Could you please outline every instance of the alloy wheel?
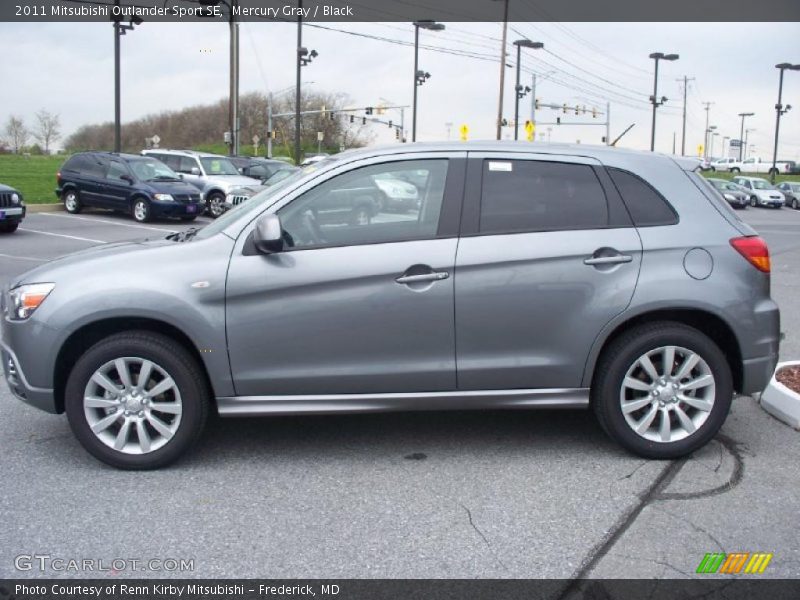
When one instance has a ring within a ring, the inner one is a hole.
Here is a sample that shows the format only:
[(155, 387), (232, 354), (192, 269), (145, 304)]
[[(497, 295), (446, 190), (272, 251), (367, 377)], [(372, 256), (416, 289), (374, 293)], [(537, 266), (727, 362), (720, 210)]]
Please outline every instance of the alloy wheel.
[(623, 416), (629, 427), (640, 436), (650, 441), (662, 443), (674, 442), (688, 437), (697, 431), (707, 420), (713, 408), (716, 391), (715, 378), (707, 362), (697, 353), (679, 346), (663, 346), (647, 352), (639, 357), (626, 372), (620, 391), (619, 401)]

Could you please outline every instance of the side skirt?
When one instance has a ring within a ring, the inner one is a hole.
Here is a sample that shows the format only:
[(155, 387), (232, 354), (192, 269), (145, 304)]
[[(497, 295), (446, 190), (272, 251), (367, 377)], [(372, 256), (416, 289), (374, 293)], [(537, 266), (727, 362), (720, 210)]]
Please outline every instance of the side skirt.
[(240, 416), (379, 412), (402, 411), (441, 410), (567, 408), (569, 409), (589, 407), (589, 388), (560, 388), (556, 389), (529, 389), (404, 393), (309, 395), (242, 396), (217, 398), (218, 413), (222, 416)]

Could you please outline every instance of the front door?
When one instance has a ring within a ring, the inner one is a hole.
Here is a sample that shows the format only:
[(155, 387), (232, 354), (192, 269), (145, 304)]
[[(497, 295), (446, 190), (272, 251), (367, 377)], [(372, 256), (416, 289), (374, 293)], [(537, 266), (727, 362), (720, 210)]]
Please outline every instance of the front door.
[[(454, 269), (457, 244), (457, 218), (463, 186), (464, 159), (399, 160), (393, 157), (392, 161), (352, 168), (328, 178), (276, 209), (283, 225), (287, 248), (281, 253), (265, 255), (253, 251), (250, 231), (242, 232), (230, 265), (227, 284), (226, 321), (231, 366), (237, 395), (394, 393), (455, 390)], [(416, 190), (419, 202), (412, 211), (384, 212), (379, 198), (368, 197), (370, 193), (381, 194), (379, 186), (363, 186), (364, 178), (386, 177), (401, 182), (404, 174), (423, 169), (428, 175)]]

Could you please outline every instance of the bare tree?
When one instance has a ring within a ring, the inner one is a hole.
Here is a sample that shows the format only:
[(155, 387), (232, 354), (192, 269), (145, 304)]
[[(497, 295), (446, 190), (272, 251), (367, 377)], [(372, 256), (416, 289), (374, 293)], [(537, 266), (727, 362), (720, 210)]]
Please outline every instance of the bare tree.
[(60, 126), (60, 120), (59, 115), (51, 113), (44, 109), (36, 113), (37, 123), (37, 127), (33, 134), (34, 138), (44, 147), (45, 154), (49, 154), (50, 150), (50, 145), (61, 137)]
[(23, 119), (14, 115), (11, 115), (7, 122), (5, 130), (8, 137), (8, 141), (14, 153), (19, 153), (26, 144), (30, 135), (28, 130), (24, 123)]

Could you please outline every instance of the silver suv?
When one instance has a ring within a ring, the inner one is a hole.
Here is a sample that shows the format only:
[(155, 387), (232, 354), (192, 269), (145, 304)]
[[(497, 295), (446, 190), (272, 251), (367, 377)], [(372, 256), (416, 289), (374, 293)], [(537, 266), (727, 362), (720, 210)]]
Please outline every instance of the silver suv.
[(233, 189), (243, 186), (257, 184), (259, 180), (249, 177), (243, 176), (228, 157), (214, 154), (185, 150), (171, 150), (154, 149), (141, 151), (142, 155), (154, 157), (167, 165), (174, 171), (180, 174), (185, 181), (197, 187), (202, 193), (206, 207), (206, 211), (211, 217), (218, 218), (225, 210), (224, 203), (226, 195)]
[[(735, 393), (749, 394), (763, 390), (777, 364), (780, 312), (770, 297), (770, 260), (766, 244), (733, 212), (719, 193), (695, 172), (697, 161), (603, 147), (486, 143), (397, 146), (348, 152), (299, 171), (203, 228), (134, 243), (102, 246), (39, 267), (17, 278), (3, 293), (2, 362), (10, 388), (21, 400), (51, 413), (65, 413), (78, 440), (97, 458), (122, 469), (156, 468), (176, 460), (200, 435), (210, 410), (226, 416), (448, 409), (592, 408), (606, 432), (627, 449), (645, 457), (666, 459), (692, 452), (710, 440), (723, 424)], [(365, 175), (410, 181), (417, 187), (419, 203), (402, 212), (377, 207), (369, 219), (353, 219)]]

